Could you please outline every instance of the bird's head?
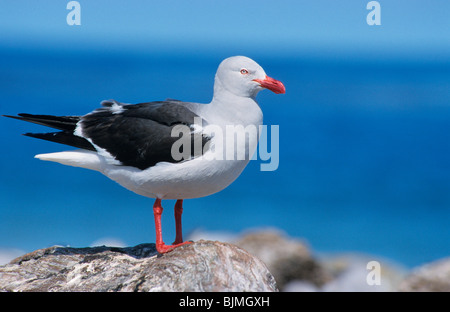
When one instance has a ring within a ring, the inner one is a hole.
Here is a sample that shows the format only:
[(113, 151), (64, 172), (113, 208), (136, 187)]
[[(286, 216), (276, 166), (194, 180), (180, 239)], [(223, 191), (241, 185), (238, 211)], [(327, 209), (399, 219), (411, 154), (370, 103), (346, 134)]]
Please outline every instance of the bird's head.
[(263, 68), (250, 58), (242, 56), (233, 56), (222, 61), (217, 70), (215, 81), (215, 88), (222, 88), (238, 96), (249, 97), (255, 97), (257, 93), (263, 89), (268, 89), (278, 94), (285, 93), (285, 86), (279, 81), (267, 76)]

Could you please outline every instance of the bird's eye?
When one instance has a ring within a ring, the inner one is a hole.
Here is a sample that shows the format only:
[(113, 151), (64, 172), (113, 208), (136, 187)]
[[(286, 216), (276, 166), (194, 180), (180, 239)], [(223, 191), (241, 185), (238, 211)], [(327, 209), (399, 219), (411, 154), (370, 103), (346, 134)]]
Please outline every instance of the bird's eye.
[(247, 69), (244, 68), (240, 70), (240, 73), (243, 75), (247, 75), (249, 73)]

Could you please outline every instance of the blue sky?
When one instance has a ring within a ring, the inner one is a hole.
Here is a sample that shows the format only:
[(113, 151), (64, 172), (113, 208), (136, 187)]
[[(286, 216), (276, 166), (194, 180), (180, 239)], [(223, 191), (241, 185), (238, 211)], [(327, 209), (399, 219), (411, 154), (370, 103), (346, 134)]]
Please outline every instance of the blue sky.
[(368, 1), (355, 0), (339, 1), (310, 0), (306, 1), (199, 1), (146, 1), (142, 0), (120, 1), (103, 0), (81, 1), (81, 26), (70, 26), (66, 25), (67, 1), (56, 0), (38, 1), (11, 1), (1, 0), (0, 5), (0, 36), (2, 45), (26, 45), (36, 47), (47, 47), (79, 49), (96, 47), (102, 49), (129, 49), (149, 51), (177, 51), (182, 50), (194, 52), (198, 50), (232, 47), (236, 49), (251, 48), (273, 54), (320, 52), (325, 54), (375, 52), (382, 55), (400, 54), (436, 57), (446, 57), (450, 51), (450, 17), (450, 2), (445, 0), (422, 1), (414, 0), (379, 1), (381, 6), (381, 26), (367, 26), (366, 17), (369, 12), (366, 7)]

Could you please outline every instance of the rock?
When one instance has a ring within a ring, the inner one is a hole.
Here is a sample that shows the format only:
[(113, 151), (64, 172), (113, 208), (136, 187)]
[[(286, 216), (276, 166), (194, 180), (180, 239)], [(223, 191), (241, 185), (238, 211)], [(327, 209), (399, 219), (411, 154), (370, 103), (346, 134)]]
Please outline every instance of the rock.
[[(399, 285), (406, 273), (406, 269), (392, 261), (371, 255), (356, 253), (344, 253), (331, 256), (322, 257), (321, 262), (329, 272), (333, 275), (333, 279), (322, 287), (320, 291), (331, 292), (390, 292), (397, 291)], [(375, 261), (379, 264), (379, 283), (372, 283), (367, 281), (369, 274), (373, 268), (371, 267), (367, 268), (368, 263)]]
[(413, 270), (403, 281), (400, 285), (399, 291), (408, 292), (450, 292), (450, 257), (449, 257), (426, 264)]
[(284, 286), (282, 290), (284, 292), (321, 292), (320, 288), (312, 284), (312, 283), (300, 280), (294, 280), (289, 282), (285, 285)]
[(311, 287), (320, 287), (333, 278), (316, 259), (311, 254), (309, 250), (304, 243), (296, 239), (289, 238), (279, 231), (269, 229), (249, 233), (233, 243), (261, 259), (266, 265), (275, 278), (279, 287), (283, 290), (284, 286), (293, 281), (307, 283), (301, 285), (311, 284)]
[(12, 260), (16, 258), (25, 253), (24, 251), (16, 248), (0, 248), (0, 266), (8, 263)]
[(38, 250), (15, 259), (5, 266), (0, 266), (0, 291), (37, 291), (41, 292), (54, 291), (122, 292), (141, 291), (278, 291), (275, 280), (262, 261), (254, 257), (244, 250), (233, 245), (226, 243), (207, 241), (200, 241), (178, 248), (171, 252), (163, 255), (158, 255), (154, 244), (143, 244), (132, 247), (123, 248), (102, 246), (85, 248), (53, 247)]

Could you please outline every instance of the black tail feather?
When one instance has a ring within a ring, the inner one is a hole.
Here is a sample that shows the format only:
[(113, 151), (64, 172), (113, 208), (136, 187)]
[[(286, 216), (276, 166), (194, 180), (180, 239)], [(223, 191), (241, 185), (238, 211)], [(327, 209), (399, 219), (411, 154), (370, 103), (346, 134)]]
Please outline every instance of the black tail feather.
[(63, 116), (41, 115), (36, 115), (30, 114), (22, 113), (17, 116), (4, 115), (2, 116), (21, 120), (26, 121), (45, 126), (65, 131), (74, 131), (80, 119), (80, 116)]
[(90, 142), (83, 138), (72, 134), (71, 132), (63, 131), (62, 132), (42, 133), (27, 133), (23, 135), (27, 136), (45, 140), (63, 144), (83, 149), (89, 150), (96, 151), (96, 150)]
[(41, 115), (37, 115), (21, 113), (17, 116), (3, 115), (5, 117), (21, 120), (57, 129), (63, 130), (59, 132), (43, 133), (27, 133), (23, 135), (27, 136), (63, 144), (75, 147), (94, 151), (96, 150), (90, 142), (82, 137), (73, 134), (81, 117), (77, 116), (63, 116)]

